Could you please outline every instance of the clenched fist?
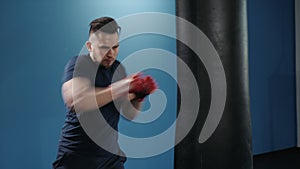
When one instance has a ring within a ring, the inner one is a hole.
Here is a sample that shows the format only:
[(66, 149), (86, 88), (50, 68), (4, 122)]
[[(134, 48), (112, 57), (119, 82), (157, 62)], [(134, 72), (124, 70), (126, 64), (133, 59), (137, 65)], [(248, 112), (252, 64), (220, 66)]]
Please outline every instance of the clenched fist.
[(142, 76), (142, 74), (137, 74), (137, 75), (133, 77), (133, 81), (130, 83), (129, 92), (129, 93), (133, 93), (136, 95), (136, 99), (138, 99), (138, 101), (143, 101), (146, 96), (154, 92), (158, 87), (154, 79), (150, 76)]

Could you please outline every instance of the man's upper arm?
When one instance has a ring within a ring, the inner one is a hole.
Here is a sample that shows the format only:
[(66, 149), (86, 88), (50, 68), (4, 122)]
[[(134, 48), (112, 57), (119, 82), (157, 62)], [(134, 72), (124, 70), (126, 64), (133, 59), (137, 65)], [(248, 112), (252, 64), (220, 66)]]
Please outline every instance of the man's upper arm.
[(63, 99), (66, 105), (70, 108), (74, 106), (74, 101), (78, 100), (81, 96), (82, 94), (83, 93), (91, 88), (91, 84), (89, 79), (88, 78), (80, 77), (75, 77), (63, 83), (61, 90)]

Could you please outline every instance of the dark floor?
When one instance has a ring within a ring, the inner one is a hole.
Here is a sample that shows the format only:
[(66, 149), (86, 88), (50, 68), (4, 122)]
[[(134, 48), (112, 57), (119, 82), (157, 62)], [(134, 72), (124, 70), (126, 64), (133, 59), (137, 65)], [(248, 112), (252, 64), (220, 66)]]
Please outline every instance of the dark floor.
[(259, 155), (255, 155), (253, 159), (253, 163), (254, 169), (300, 169), (300, 148), (298, 148), (294, 147), (296, 148), (291, 148), (287, 149)]

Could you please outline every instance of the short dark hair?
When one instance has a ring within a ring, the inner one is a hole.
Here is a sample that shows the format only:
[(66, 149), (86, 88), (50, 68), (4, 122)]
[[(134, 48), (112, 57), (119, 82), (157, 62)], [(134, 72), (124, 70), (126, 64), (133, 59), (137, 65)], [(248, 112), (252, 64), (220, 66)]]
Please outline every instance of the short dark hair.
[(96, 19), (91, 22), (90, 23), (89, 35), (98, 31), (100, 31), (106, 33), (112, 34), (118, 32), (116, 33), (120, 33), (121, 28), (113, 18), (109, 17), (101, 17)]

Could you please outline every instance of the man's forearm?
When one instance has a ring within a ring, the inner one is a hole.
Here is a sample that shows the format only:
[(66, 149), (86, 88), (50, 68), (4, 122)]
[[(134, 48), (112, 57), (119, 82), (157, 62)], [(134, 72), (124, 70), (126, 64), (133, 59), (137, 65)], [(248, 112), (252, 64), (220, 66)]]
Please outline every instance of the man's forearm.
[(90, 88), (86, 90), (81, 92), (81, 93), (74, 96), (74, 107), (77, 112), (82, 112), (91, 110), (95, 110), (107, 104), (112, 101), (111, 89), (109, 87), (105, 88), (98, 88), (90, 87)]

